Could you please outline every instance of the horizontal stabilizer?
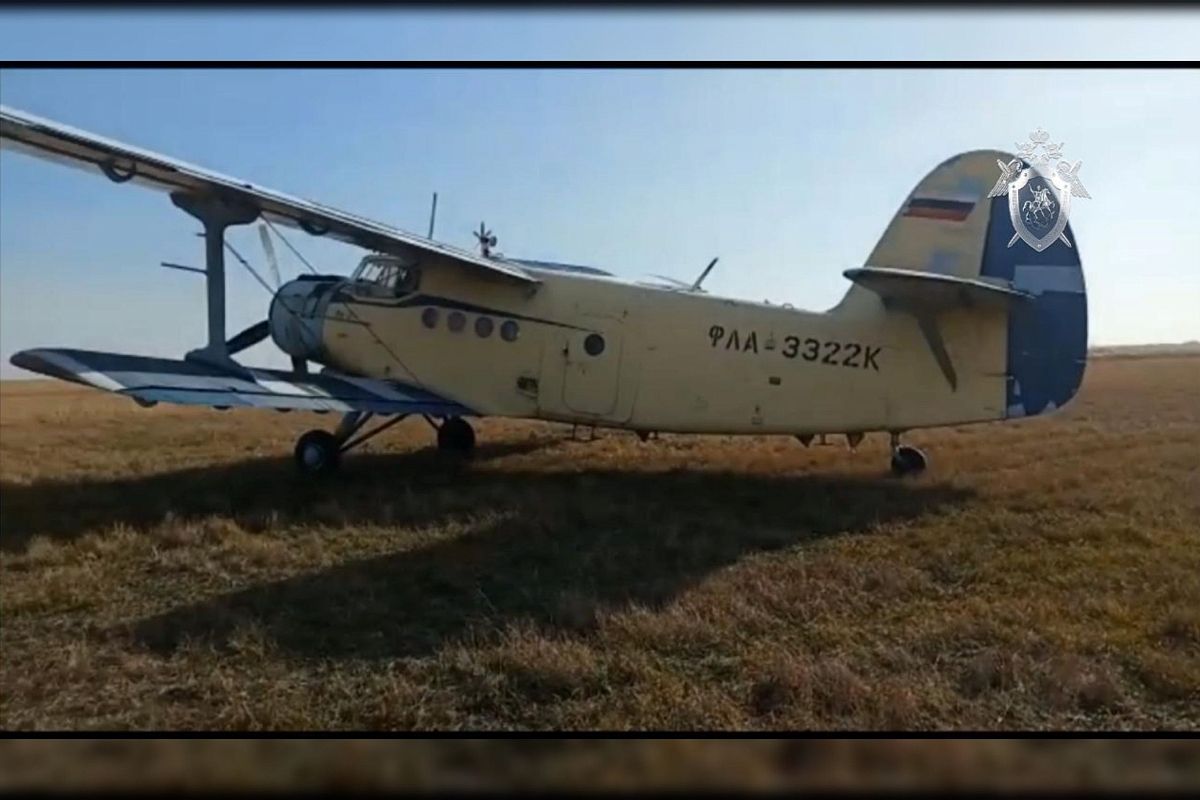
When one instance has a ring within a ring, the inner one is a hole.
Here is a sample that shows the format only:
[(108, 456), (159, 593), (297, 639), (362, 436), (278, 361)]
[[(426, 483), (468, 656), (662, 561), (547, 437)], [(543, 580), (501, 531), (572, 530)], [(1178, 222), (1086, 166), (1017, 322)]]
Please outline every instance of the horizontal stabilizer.
[(32, 349), (13, 354), (11, 364), (34, 372), (126, 395), (147, 406), (157, 402), (215, 407), (248, 407), (296, 410), (346, 412), (355, 411), (382, 414), (427, 414), (439, 416), (470, 415), (469, 409), (422, 389), (395, 382), (325, 373), (312, 375), (265, 369), (247, 369), (248, 378), (230, 374), (208, 365), (187, 361), (69, 349)]
[(936, 313), (957, 308), (1007, 308), (1012, 302), (1031, 299), (1032, 295), (999, 284), (981, 280), (913, 270), (873, 267), (848, 269), (843, 273), (848, 279), (880, 296), (888, 306), (916, 313)]
[(951, 389), (957, 391), (958, 375), (936, 318), (939, 313), (961, 308), (1006, 309), (1013, 303), (1032, 299), (1032, 295), (992, 282), (937, 273), (889, 268), (864, 267), (847, 270), (843, 274), (853, 282), (878, 295), (886, 307), (913, 315), (934, 358)]

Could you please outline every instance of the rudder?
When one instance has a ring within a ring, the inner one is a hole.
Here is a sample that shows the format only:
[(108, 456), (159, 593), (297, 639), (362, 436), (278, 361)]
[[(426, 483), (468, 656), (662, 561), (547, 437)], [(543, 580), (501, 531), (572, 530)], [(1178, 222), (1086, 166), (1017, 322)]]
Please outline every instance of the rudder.
[(1069, 245), (1060, 239), (1039, 252), (1022, 241), (1010, 242), (1016, 233), (1010, 216), (1007, 194), (990, 199), (990, 217), (981, 265), (981, 277), (1007, 281), (1013, 288), (1033, 295), (1033, 300), (1012, 306), (1009, 313), (1007, 341), (1007, 381), (1006, 416), (1010, 418), (1047, 413), (1067, 403), (1077, 392), (1085, 372), (1087, 351), (1087, 311), (1086, 292), (1078, 243), (1068, 222), (1063, 233)]

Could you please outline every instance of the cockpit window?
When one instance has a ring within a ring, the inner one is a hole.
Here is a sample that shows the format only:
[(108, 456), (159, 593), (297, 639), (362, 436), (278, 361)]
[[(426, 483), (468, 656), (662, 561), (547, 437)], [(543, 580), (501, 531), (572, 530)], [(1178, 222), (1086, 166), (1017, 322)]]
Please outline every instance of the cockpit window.
[(360, 265), (353, 276), (356, 286), (364, 293), (379, 296), (402, 296), (415, 291), (419, 284), (420, 272), (416, 265), (407, 265), (391, 258), (375, 258), (367, 257)]

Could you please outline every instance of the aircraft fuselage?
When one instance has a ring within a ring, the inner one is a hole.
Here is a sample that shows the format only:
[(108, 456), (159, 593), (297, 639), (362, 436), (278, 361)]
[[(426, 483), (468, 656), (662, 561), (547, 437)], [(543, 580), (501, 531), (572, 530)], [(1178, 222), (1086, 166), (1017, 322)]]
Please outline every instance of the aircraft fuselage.
[(705, 433), (808, 433), (895, 430), (1002, 418), (1004, 414), (1005, 315), (971, 310), (947, 315), (941, 324), (955, 343), (959, 385), (949, 387), (912, 317), (886, 311), (875, 296), (853, 293), (838, 308), (822, 313), (625, 282), (608, 277), (536, 271), (541, 283), (534, 289), (470, 275), (448, 264), (424, 271), (416, 290), (390, 298), (359, 283), (342, 283), (322, 305), (320, 360), (341, 372), (413, 383), (457, 402), (483, 416), (525, 417), (642, 430)]

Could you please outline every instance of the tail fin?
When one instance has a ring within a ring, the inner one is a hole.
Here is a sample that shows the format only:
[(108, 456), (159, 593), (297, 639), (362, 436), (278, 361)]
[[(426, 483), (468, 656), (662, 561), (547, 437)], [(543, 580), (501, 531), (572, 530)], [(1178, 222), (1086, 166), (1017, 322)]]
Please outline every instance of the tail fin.
[[(1078, 245), (1068, 223), (1059, 238), (1038, 252), (1016, 236), (1006, 192), (992, 199), (987, 196), (993, 187), (1001, 188), (999, 164), (1007, 164), (1015, 157), (999, 151), (982, 150), (961, 154), (942, 163), (922, 180), (904, 202), (866, 261), (869, 268), (911, 271), (934, 276), (988, 284), (1029, 295), (1027, 301), (1007, 303), (1006, 407), (1008, 418), (1044, 413), (1066, 404), (1078, 390), (1086, 363), (1087, 331), (1087, 303)], [(878, 313), (880, 297), (861, 280), (853, 286), (836, 309), (837, 313), (862, 314)], [(943, 291), (933, 279), (912, 291)]]

